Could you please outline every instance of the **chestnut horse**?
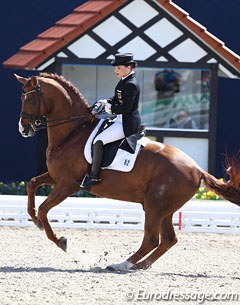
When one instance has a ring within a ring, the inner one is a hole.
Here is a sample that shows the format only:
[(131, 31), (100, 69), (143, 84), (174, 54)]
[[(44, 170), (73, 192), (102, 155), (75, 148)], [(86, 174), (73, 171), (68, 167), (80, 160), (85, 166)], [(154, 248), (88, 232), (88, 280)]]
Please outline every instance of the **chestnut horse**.
[[(101, 171), (101, 182), (91, 187), (90, 192), (98, 196), (138, 203), (142, 204), (145, 214), (144, 237), (140, 248), (124, 262), (107, 267), (111, 270), (119, 270), (146, 269), (150, 266), (177, 242), (172, 222), (173, 214), (195, 195), (202, 180), (206, 187), (227, 200), (240, 206), (240, 193), (239, 189), (240, 179), (238, 162), (232, 162), (227, 170), (231, 180), (227, 182), (222, 182), (203, 170), (187, 155), (175, 147), (161, 143), (150, 141), (147, 145), (141, 149), (133, 169), (129, 173), (105, 169)], [(47, 216), (50, 209), (59, 204), (70, 195), (80, 190), (80, 185), (75, 181), (84, 177), (90, 166), (85, 159), (84, 154), (85, 144), (89, 136), (99, 121), (91, 112), (89, 105), (81, 94), (72, 84), (56, 74), (41, 73), (40, 75), (27, 78), (15, 75), (16, 79), (23, 84), (22, 101), (22, 110), (19, 123), (19, 130), (23, 137), (33, 136), (40, 127), (46, 127), (48, 135), (48, 144), (46, 155), (48, 172), (31, 179), (27, 187), (28, 197), (28, 211), (35, 225), (41, 227), (45, 230), (47, 237), (63, 250), (66, 251), (67, 241), (65, 237), (57, 238), (48, 221)], [(35, 191), (42, 185), (53, 185), (52, 191), (44, 202), (39, 207), (37, 212), (35, 208)]]

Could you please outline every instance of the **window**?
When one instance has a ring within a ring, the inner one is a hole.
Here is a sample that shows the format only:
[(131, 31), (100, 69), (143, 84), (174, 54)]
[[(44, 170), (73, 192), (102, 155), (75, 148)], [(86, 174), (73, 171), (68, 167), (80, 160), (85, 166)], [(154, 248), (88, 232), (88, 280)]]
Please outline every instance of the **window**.
[[(148, 127), (152, 127), (173, 129), (208, 130), (209, 126), (210, 85), (211, 75), (210, 70), (191, 69), (173, 69), (145, 68), (137, 67), (136, 74), (141, 89), (140, 108), (142, 122)], [(63, 65), (63, 75), (70, 81), (77, 86), (90, 105), (100, 98), (107, 98), (113, 96), (115, 86), (119, 80), (115, 77), (113, 67), (109, 66), (92, 66), (70, 65)]]
[(138, 68), (137, 76), (140, 81), (142, 91), (141, 104), (141, 114), (143, 122), (145, 122), (148, 127), (153, 127), (177, 129), (197, 129), (208, 130), (209, 122), (210, 87), (210, 77), (211, 75), (209, 70), (166, 69), (146, 68)]

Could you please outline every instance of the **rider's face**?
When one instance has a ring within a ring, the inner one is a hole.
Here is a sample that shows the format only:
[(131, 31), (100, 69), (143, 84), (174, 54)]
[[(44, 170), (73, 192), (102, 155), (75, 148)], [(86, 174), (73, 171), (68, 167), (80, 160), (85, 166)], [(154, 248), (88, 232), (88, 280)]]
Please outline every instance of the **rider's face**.
[(120, 66), (116, 66), (114, 71), (115, 71), (116, 76), (119, 78), (125, 77), (126, 76), (130, 73), (132, 69), (131, 66), (127, 66), (119, 65)]

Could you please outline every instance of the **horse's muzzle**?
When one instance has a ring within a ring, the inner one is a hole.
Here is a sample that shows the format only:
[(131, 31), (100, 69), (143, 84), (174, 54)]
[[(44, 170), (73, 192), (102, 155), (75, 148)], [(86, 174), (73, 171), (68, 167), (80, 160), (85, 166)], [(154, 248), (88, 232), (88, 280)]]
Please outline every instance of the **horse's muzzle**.
[(27, 125), (22, 125), (21, 120), (20, 118), (19, 123), (19, 130), (20, 134), (24, 137), (33, 137), (35, 134), (35, 130), (33, 128), (30, 123), (25, 124)]

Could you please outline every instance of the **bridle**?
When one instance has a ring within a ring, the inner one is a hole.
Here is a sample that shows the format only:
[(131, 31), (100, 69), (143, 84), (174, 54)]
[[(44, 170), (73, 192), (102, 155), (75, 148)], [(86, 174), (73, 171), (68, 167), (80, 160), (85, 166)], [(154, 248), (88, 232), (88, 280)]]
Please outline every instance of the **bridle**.
[[(22, 97), (27, 97), (27, 95), (28, 95), (35, 92), (37, 95), (37, 100), (35, 109), (34, 114), (29, 114), (25, 112), (21, 112), (20, 115), (21, 118), (25, 118), (29, 119), (34, 130), (35, 131), (41, 128), (45, 128), (45, 127), (47, 124), (46, 116), (40, 116), (40, 106), (42, 93), (40, 85), (38, 84), (35, 89), (31, 90), (27, 92), (22, 91)], [(44, 97), (43, 100), (45, 109), (46, 111), (46, 105)]]
[[(91, 113), (88, 115), (82, 115), (72, 116), (61, 118), (53, 119), (49, 120), (47, 117), (47, 108), (45, 99), (41, 89), (41, 87), (39, 83), (34, 89), (26, 92), (22, 91), (22, 96), (27, 96), (27, 95), (32, 93), (36, 93), (37, 97), (37, 100), (35, 109), (34, 114), (29, 114), (25, 112), (21, 112), (20, 115), (21, 118), (26, 118), (30, 120), (33, 130), (36, 131), (41, 129), (45, 129), (51, 127), (57, 126), (58, 125), (67, 123), (80, 119), (92, 120), (92, 116)], [(41, 103), (42, 101), (45, 109), (45, 111), (46, 115), (41, 116), (40, 113), (40, 109)]]

